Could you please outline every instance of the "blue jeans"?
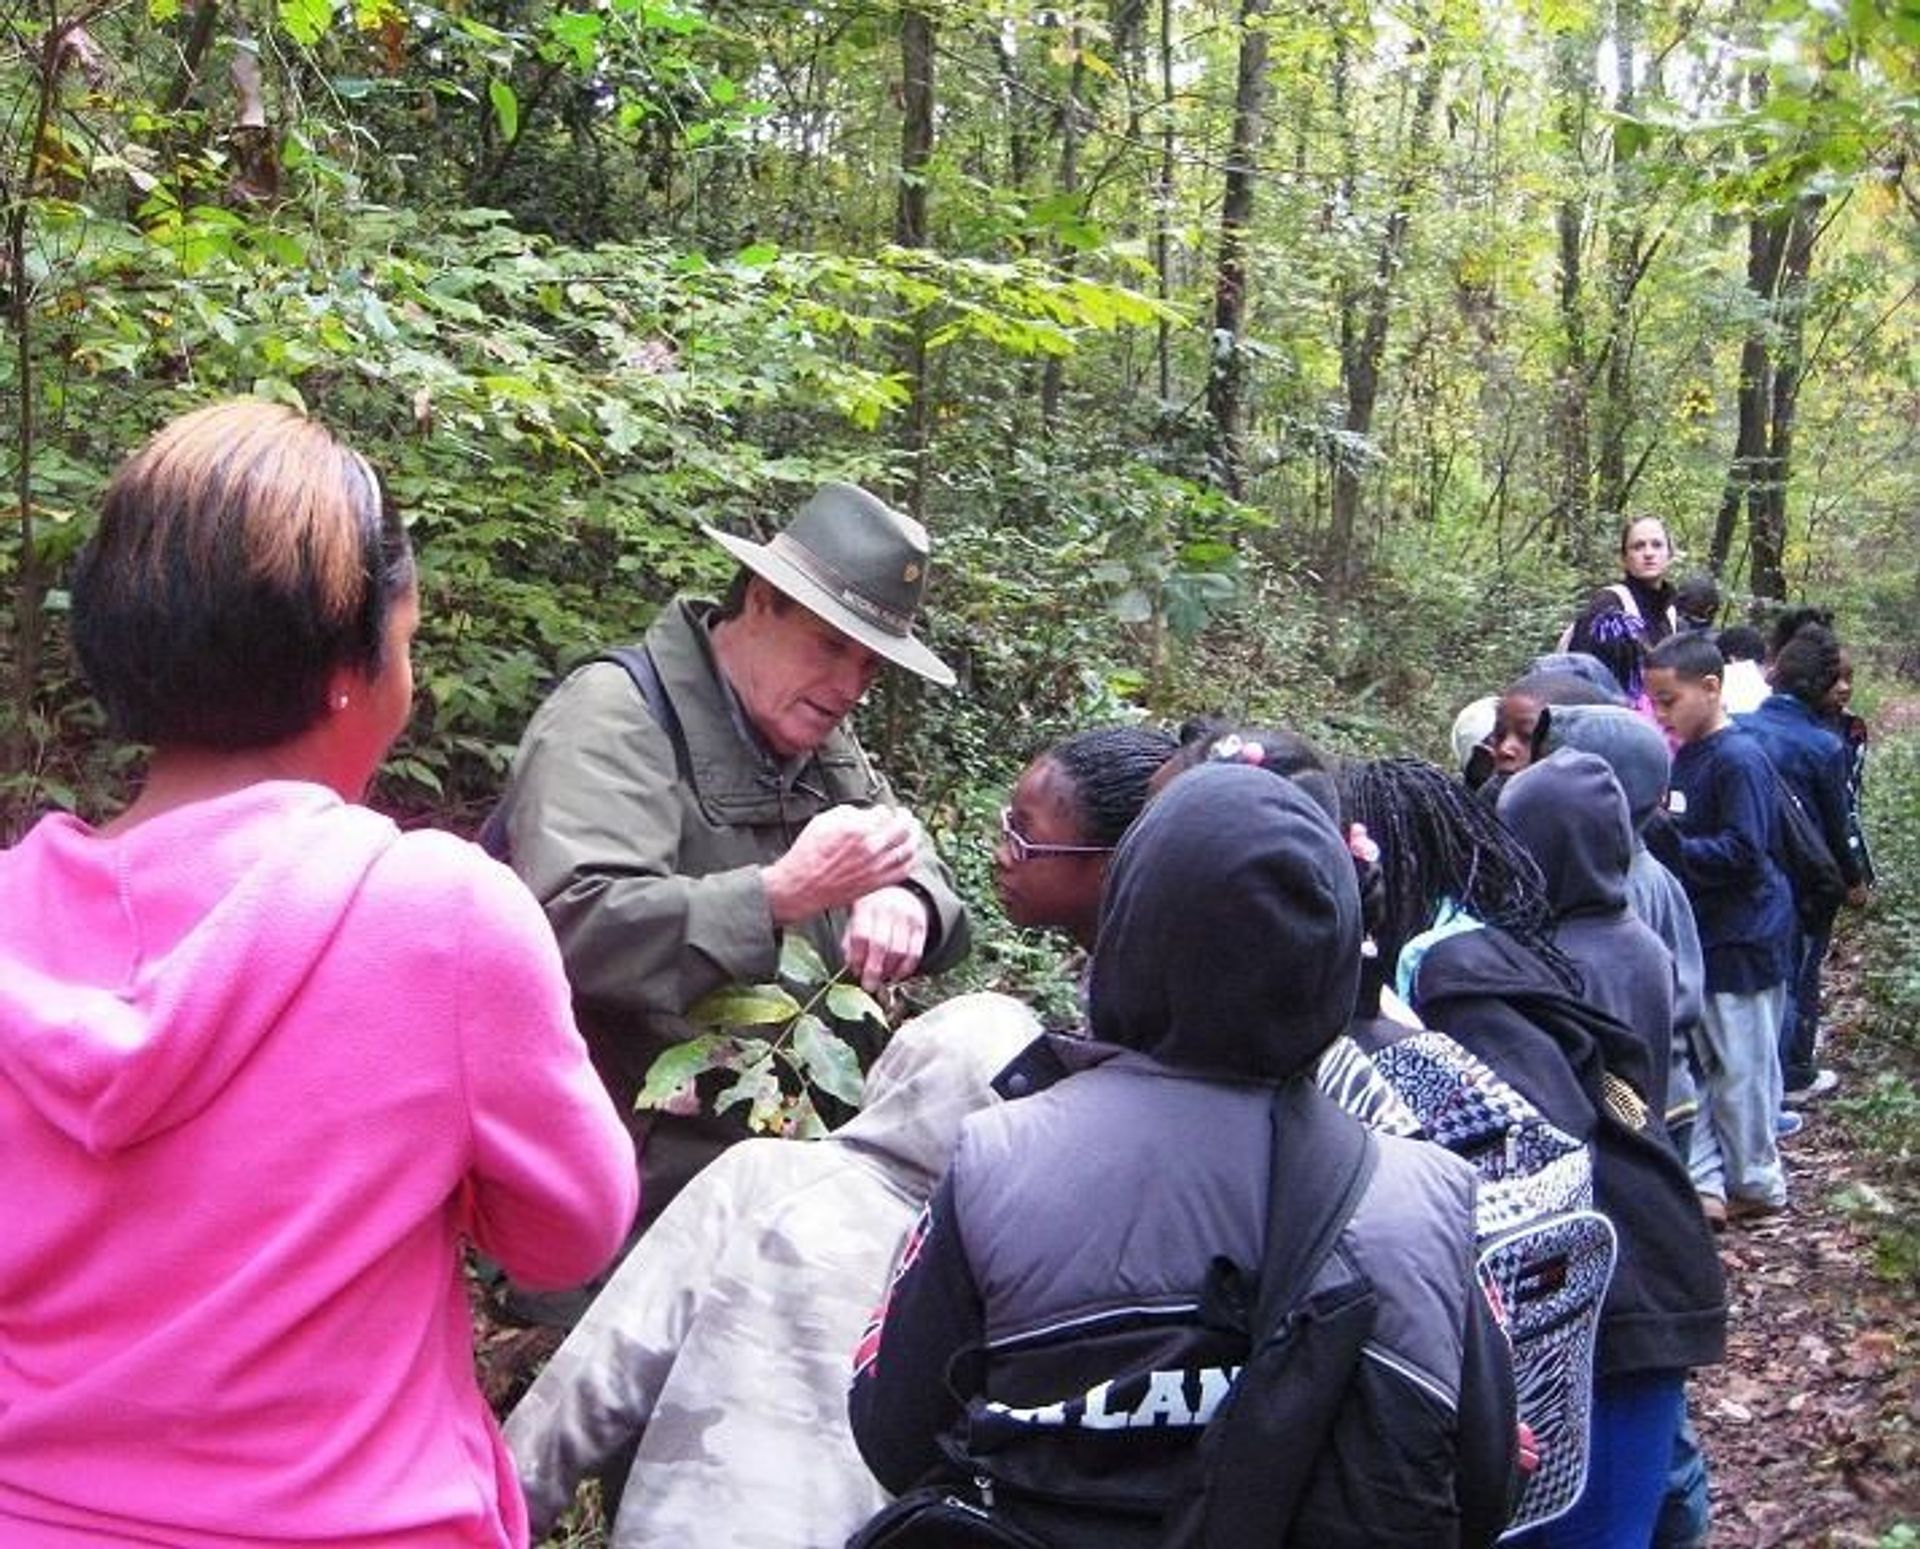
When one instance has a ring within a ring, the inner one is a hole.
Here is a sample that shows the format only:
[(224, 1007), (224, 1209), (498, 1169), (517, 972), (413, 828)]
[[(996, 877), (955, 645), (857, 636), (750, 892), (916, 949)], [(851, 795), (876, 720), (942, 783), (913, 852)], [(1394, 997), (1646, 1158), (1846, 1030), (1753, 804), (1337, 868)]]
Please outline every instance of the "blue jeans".
[(1807, 1087), (1816, 1078), (1822, 968), (1831, 943), (1833, 923), (1830, 919), (1816, 929), (1803, 928), (1796, 940), (1794, 952), (1796, 968), (1782, 1012), (1780, 1036), (1780, 1058), (1784, 1089)]
[(1784, 983), (1750, 993), (1707, 993), (1701, 1027), (1702, 1100), (1691, 1138), (1690, 1171), (1700, 1193), (1723, 1199), (1745, 1198), (1783, 1205), (1788, 1193), (1776, 1143), (1775, 1120), (1781, 1106), (1782, 1084), (1779, 1055), (1779, 1027), (1788, 987)]
[(1675, 1457), (1675, 1441), (1685, 1415), (1684, 1371), (1661, 1371), (1597, 1378), (1591, 1420), (1591, 1445), (1586, 1486), (1572, 1510), (1557, 1519), (1505, 1541), (1506, 1549), (1646, 1549), (1653, 1539)]
[(1659, 1514), (1650, 1549), (1706, 1549), (1711, 1527), (1711, 1497), (1706, 1461), (1684, 1402), (1679, 1430), (1676, 1434), (1666, 1496)]

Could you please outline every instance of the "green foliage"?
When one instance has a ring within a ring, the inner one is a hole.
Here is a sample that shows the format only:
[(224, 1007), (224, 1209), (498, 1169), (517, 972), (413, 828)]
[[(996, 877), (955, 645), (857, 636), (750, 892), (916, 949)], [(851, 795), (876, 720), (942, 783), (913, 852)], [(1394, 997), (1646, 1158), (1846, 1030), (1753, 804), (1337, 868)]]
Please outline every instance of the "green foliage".
[[(899, 129), (894, 16), (617, 0), (587, 8), (241, 0), (208, 42), (175, 0), (59, 12), (32, 0), (0, 55), (0, 157), (22, 241), (0, 408), (24, 457), (25, 508), (0, 527), (0, 575), (21, 621), (0, 665), (28, 676), (0, 709), (0, 822), (89, 798), (121, 775), (63, 656), (60, 580), (112, 463), (167, 414), (220, 393), (254, 392), (315, 408), (367, 448), (414, 524), (425, 590), (420, 716), (383, 777), (382, 801), (461, 820), (497, 788), (507, 752), (546, 684), (589, 650), (638, 632), (668, 594), (725, 576), (699, 525), (760, 528), (825, 476), (921, 490), (940, 545), (932, 629), (966, 680), (957, 699), (888, 687), (867, 728), (915, 802), (966, 842), (1027, 749), (1077, 719), (1211, 710), (1286, 720), (1348, 746), (1437, 748), (1452, 710), (1544, 647), (1610, 547), (1614, 514), (1566, 500), (1557, 470), (1570, 386), (1587, 402), (1592, 463), (1611, 413), (1629, 501), (1667, 514), (1683, 548), (1705, 552), (1726, 474), (1741, 339), (1774, 318), (1748, 294), (1740, 213), (1800, 189), (1826, 199), (1793, 470), (1789, 570), (1895, 661), (1920, 662), (1911, 452), (1920, 337), (1904, 291), (1920, 249), (1906, 211), (1915, 120), (1910, 16), (1891, 0), (1814, 7), (1788, 0), (1755, 19), (1645, 12), (1635, 100), (1559, 64), (1623, 22), (1573, 1), (1526, 9), (1496, 34), (1454, 7), (1419, 22), (1447, 62), (1438, 133), (1411, 134), (1409, 27), (1354, 6), (1271, 14), (1274, 103), (1251, 236), (1248, 501), (1217, 493), (1205, 406), (1215, 220), (1238, 32), (1176, 6), (1174, 96), (1163, 104), (1143, 14), (1066, 18), (1013, 5), (983, 29), (943, 17), (929, 249), (893, 248)], [(1346, 349), (1377, 283), (1393, 291), (1377, 412), (1364, 432), (1347, 429)], [(1366, 496), (1345, 597), (1329, 607), (1319, 585), (1333, 469), (1358, 467)], [(1571, 194), (1582, 211), (1583, 289), (1564, 298), (1556, 222)], [(35, 43), (53, 25), (79, 28), (49, 81)], [(1173, 184), (1160, 188), (1160, 128), (1174, 132)], [(1035, 967), (1050, 953), (1009, 937), (1008, 961)], [(917, 384), (900, 347), (912, 336), (930, 350)]]
[(1910, 1283), (1920, 1275), (1920, 1231), (1915, 1212), (1920, 1203), (1920, 1029), (1920, 740), (1910, 731), (1887, 739), (1872, 755), (1866, 813), (1879, 883), (1862, 933), (1868, 1003), (1860, 1034), (1876, 1068), (1864, 1088), (1833, 1103), (1851, 1138), (1874, 1162), (1875, 1183), (1850, 1189), (1845, 1203), (1874, 1232), (1877, 1269), (1890, 1279)]
[(1867, 779), (1866, 817), (1878, 881), (1865, 926), (1866, 975), (1875, 1038), (1885, 1039), (1909, 1058), (1920, 1058), (1920, 741), (1910, 733), (1889, 738), (1872, 749)]
[(858, 1109), (863, 1097), (863, 1077), (856, 1052), (830, 1023), (887, 1025), (884, 1010), (861, 987), (831, 973), (804, 938), (789, 932), (783, 942), (778, 982), (765, 985), (721, 987), (690, 1006), (685, 1019), (701, 1033), (657, 1056), (636, 1099), (636, 1107), (679, 1113), (697, 1112), (708, 1102), (717, 1114), (745, 1105), (750, 1129), (795, 1138), (815, 1138), (827, 1130), (814, 1099), (822, 1093), (847, 1109)]

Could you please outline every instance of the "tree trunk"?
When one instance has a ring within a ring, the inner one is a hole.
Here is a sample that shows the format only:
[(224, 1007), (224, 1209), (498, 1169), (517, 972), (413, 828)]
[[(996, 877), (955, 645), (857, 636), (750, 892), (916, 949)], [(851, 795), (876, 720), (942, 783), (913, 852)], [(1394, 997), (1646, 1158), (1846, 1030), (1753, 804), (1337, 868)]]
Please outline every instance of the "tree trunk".
[[(1595, 507), (1606, 527), (1623, 523), (1631, 488), (1627, 465), (1627, 438), (1634, 420), (1634, 322), (1632, 303), (1650, 257), (1640, 213), (1641, 183), (1629, 144), (1616, 138), (1610, 177), (1605, 330), (1600, 348), (1604, 363), (1595, 464)], [(1616, 6), (1613, 37), (1618, 112), (1628, 116), (1637, 109), (1638, 53), (1642, 17), (1636, 0), (1620, 0)]]
[[(1067, 92), (1062, 111), (1061, 142), (1057, 184), (1058, 192), (1067, 195), (1077, 194), (1079, 188), (1080, 98), (1085, 73), (1078, 24), (1069, 23), (1065, 42), (1071, 53)], [(1050, 438), (1056, 430), (1064, 382), (1064, 361), (1060, 356), (1050, 355), (1043, 368), (1041, 414), (1043, 432)], [(1076, 264), (1075, 251), (1070, 245), (1058, 249), (1057, 264), (1063, 272), (1072, 273)]]
[(1561, 141), (1562, 176), (1567, 180), (1555, 217), (1558, 237), (1556, 292), (1562, 332), (1562, 354), (1555, 401), (1556, 487), (1554, 506), (1560, 522), (1561, 548), (1576, 561), (1582, 560), (1590, 526), (1591, 457), (1589, 411), (1590, 372), (1583, 297), (1587, 198), (1583, 151), (1591, 74), (1582, 64), (1583, 37), (1577, 32), (1556, 39), (1555, 71), (1557, 91), (1556, 125)]
[[(902, 102), (901, 151), (894, 242), (903, 248), (927, 247), (929, 234), (927, 173), (934, 142), (934, 28), (928, 13), (910, 8), (901, 15)], [(908, 318), (895, 363), (910, 392), (901, 445), (911, 467), (905, 490), (896, 494), (917, 519), (924, 513), (930, 422), (927, 375), (926, 329), (923, 317)]]
[[(1161, 0), (1159, 23), (1159, 53), (1162, 101), (1162, 128), (1156, 198), (1156, 228), (1154, 248), (1158, 298), (1165, 307), (1170, 304), (1172, 292), (1171, 241), (1174, 207), (1176, 147), (1174, 101), (1173, 0)], [(1158, 392), (1163, 409), (1171, 406), (1171, 324), (1164, 315), (1158, 325), (1156, 351)]]
[(1002, 99), (1007, 113), (1007, 148), (1008, 186), (1017, 194), (1024, 194), (1028, 189), (1032, 173), (1032, 147), (1024, 85), (1020, 77), (1018, 57), (1012, 41), (1004, 30), (996, 28), (989, 32), (987, 40), (997, 60)]
[(7, 168), (0, 199), (6, 206), (6, 281), (10, 300), (8, 320), (15, 357), (14, 486), (19, 553), (15, 577), (11, 699), (0, 745), (0, 766), (12, 772), (26, 769), (32, 741), (31, 724), (45, 639), (47, 592), (52, 581), (39, 548), (33, 482), (36, 437), (38, 432), (32, 302), (35, 286), (29, 263), (28, 239), (44, 145), (55, 110), (70, 37), (88, 18), (78, 16), (50, 25), (42, 38), (35, 65), (33, 118), (19, 147), (19, 165)]
[(1243, 351), (1248, 275), (1248, 236), (1254, 204), (1255, 168), (1263, 137), (1268, 41), (1263, 23), (1268, 0), (1242, 0), (1240, 49), (1230, 148), (1226, 172), (1209, 357), (1208, 406), (1213, 428), (1212, 464), (1215, 482), (1229, 494), (1240, 498), (1245, 489), (1244, 413), (1245, 364)]
[(1751, 587), (1756, 596), (1780, 600), (1786, 597), (1785, 551), (1787, 532), (1786, 505), (1798, 395), (1804, 360), (1804, 334), (1807, 288), (1822, 196), (1801, 198), (1785, 226), (1775, 305), (1778, 345), (1767, 406), (1769, 417), (1764, 460), (1749, 493), (1749, 527), (1751, 550)]
[(1418, 170), (1444, 71), (1444, 57), (1437, 38), (1424, 49), (1424, 63), (1406, 133), (1400, 171), (1395, 180), (1373, 270), (1363, 298), (1343, 310), (1341, 333), (1341, 375), (1345, 395), (1344, 444), (1334, 466), (1331, 517), (1323, 570), (1331, 596), (1342, 597), (1360, 567), (1355, 541), (1362, 500), (1361, 464), (1354, 451), (1371, 437), (1391, 316), (1393, 282), (1400, 263), (1418, 179)]

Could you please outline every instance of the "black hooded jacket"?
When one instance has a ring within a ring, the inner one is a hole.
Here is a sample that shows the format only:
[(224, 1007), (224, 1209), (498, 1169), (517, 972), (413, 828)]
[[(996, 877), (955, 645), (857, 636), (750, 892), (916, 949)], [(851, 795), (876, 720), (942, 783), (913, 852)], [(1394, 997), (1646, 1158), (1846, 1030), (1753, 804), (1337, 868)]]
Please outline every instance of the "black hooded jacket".
[(1445, 1032), (1484, 1060), (1538, 1106), (1553, 1123), (1594, 1145), (1596, 1206), (1615, 1224), (1619, 1257), (1600, 1326), (1599, 1369), (1604, 1376), (1715, 1365), (1725, 1354), (1726, 1299), (1720, 1261), (1687, 1170), (1667, 1136), (1659, 1107), (1645, 1101), (1655, 1086), (1648, 1049), (1624, 1023), (1590, 1006), (1538, 956), (1502, 932), (1486, 928), (1451, 936), (1431, 946), (1421, 963), (1414, 989), (1414, 1005), (1427, 1025)]
[(1579, 968), (1586, 1001), (1628, 1025), (1646, 1046), (1649, 1058), (1648, 1084), (1641, 1093), (1656, 1111), (1665, 1114), (1671, 1057), (1675, 985), (1672, 955), (1658, 936), (1632, 912), (1627, 888), (1635, 843), (1627, 799), (1609, 764), (1594, 754), (1566, 747), (1516, 774), (1499, 794), (1498, 813), (1535, 860), (1544, 878), (1554, 917), (1553, 943)]
[[(953, 1166), (904, 1252), (877, 1341), (865, 1341), (849, 1407), (855, 1437), (874, 1474), (896, 1493), (928, 1479), (990, 1475), (1005, 1513), (1049, 1544), (1124, 1549), (1158, 1543), (1164, 1513), (1195, 1477), (1195, 1444), (1246, 1355), (1246, 1334), (1203, 1315), (1203, 1290), (1216, 1257), (1257, 1268), (1266, 1231), (1275, 1082), (1299, 1081), (1349, 1017), (1359, 965), (1360, 918), (1353, 864), (1330, 820), (1291, 784), (1255, 768), (1212, 765), (1177, 780), (1131, 831), (1113, 862), (1091, 981), (1092, 1043), (1053, 1045), (1069, 1075), (966, 1126)], [(1383, 1287), (1369, 1369), (1411, 1374), (1392, 1411), (1405, 1436), (1381, 1437), (1365, 1487), (1372, 1497), (1419, 1489), (1420, 1543), (1436, 1547), (1491, 1542), (1507, 1513), (1514, 1417), (1508, 1355), (1473, 1280), (1473, 1172), (1434, 1145), (1379, 1136), (1375, 1174), (1322, 1276), (1357, 1272)], [(1433, 1425), (1445, 1438), (1410, 1468), (1399, 1445)]]

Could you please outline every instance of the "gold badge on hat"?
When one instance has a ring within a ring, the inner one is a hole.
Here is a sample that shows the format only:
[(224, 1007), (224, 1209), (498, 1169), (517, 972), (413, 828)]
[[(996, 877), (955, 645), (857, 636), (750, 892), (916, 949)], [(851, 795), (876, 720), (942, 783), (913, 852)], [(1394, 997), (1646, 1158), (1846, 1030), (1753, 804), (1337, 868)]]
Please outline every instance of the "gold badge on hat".
[(909, 561), (906, 565), (903, 572), (903, 580), (910, 584), (915, 582), (920, 578), (921, 569), (918, 563)]

